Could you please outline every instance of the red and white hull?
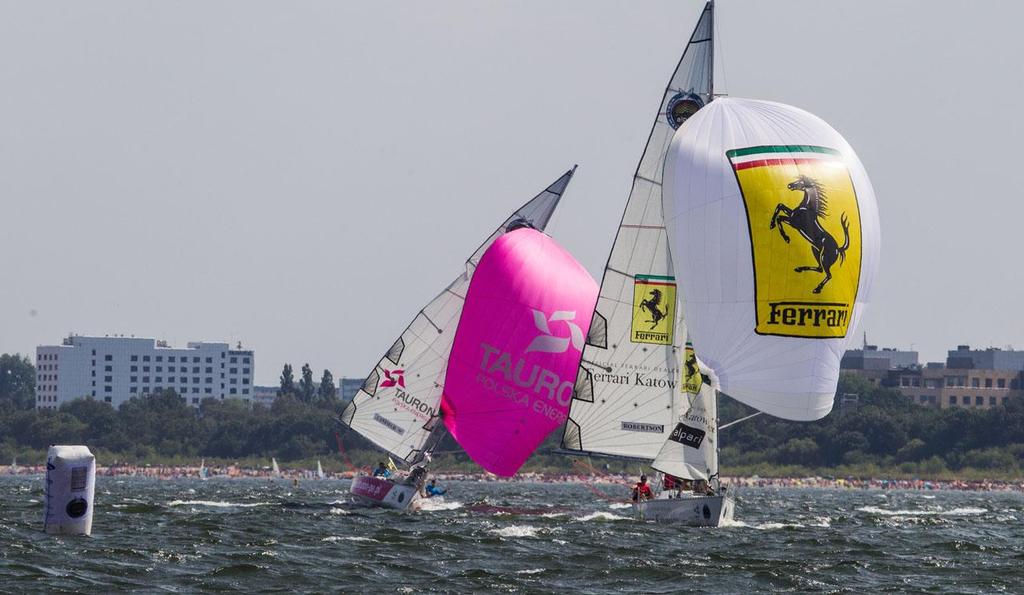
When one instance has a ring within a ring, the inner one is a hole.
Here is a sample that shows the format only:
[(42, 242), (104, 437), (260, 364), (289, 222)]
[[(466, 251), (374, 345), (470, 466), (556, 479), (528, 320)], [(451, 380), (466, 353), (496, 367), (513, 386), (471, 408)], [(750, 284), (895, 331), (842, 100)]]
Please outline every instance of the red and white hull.
[(420, 494), (418, 488), (414, 485), (399, 483), (383, 478), (361, 475), (353, 478), (350, 491), (357, 503), (367, 506), (388, 508), (400, 510), (416, 510), (419, 505)]

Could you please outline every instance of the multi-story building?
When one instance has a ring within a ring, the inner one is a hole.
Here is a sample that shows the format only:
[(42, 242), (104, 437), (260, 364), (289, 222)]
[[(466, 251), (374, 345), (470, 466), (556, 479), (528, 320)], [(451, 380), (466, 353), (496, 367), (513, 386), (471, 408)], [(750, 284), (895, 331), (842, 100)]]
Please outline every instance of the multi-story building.
[(340, 397), (342, 402), (348, 402), (352, 400), (355, 395), (365, 382), (365, 379), (359, 378), (349, 378), (340, 378), (338, 384)]
[(894, 388), (914, 403), (937, 408), (963, 407), (984, 409), (1007, 404), (1011, 399), (1024, 398), (1024, 352), (991, 348), (983, 350), (972, 350), (966, 344), (948, 352), (946, 362), (931, 362), (924, 366), (917, 365), (915, 352), (902, 352), (888, 349), (878, 350), (872, 346), (865, 346), (865, 350), (850, 350), (844, 357), (841, 364), (844, 372), (857, 374), (877, 384)]
[(254, 355), (252, 350), (231, 349), (227, 343), (189, 342), (186, 348), (172, 348), (166, 342), (139, 338), (69, 336), (62, 344), (37, 347), (37, 408), (58, 408), (61, 404), (78, 398), (89, 397), (110, 403), (116, 408), (131, 398), (170, 389), (183, 396), (190, 405), (197, 406), (205, 398), (238, 398), (251, 403), (254, 368)]

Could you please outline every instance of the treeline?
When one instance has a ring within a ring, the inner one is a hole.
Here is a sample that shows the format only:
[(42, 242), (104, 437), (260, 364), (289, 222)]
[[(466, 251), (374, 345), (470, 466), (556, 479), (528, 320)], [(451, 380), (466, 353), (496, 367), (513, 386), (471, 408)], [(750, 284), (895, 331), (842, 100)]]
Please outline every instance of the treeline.
[[(934, 477), (967, 469), (999, 471), (1003, 475), (1020, 475), (1024, 451), (1024, 401), (1012, 398), (1007, 405), (986, 409), (951, 408), (935, 409), (914, 404), (895, 390), (872, 385), (858, 376), (843, 374), (836, 394), (858, 394), (856, 406), (843, 411), (838, 402), (830, 415), (818, 422), (790, 422), (763, 415), (723, 430), (720, 437), (722, 466), (727, 470), (743, 471), (774, 466), (793, 466), (805, 469), (838, 468), (876, 468)], [(738, 402), (723, 397), (720, 407), (720, 419), (723, 423), (755, 412)]]
[[(57, 410), (34, 410), (34, 369), (29, 359), (4, 354), (0, 358), (0, 457), (21, 448), (42, 449), (53, 443), (81, 443), (132, 461), (211, 458), (236, 459), (273, 456), (283, 461), (325, 456), (338, 451), (336, 435), (340, 430), (347, 455), (361, 465), (380, 458), (371, 445), (352, 431), (345, 432), (336, 419), (343, 405), (336, 396), (331, 373), (325, 370), (318, 384), (307, 364), (296, 381), (288, 364), (281, 372), (279, 396), (271, 407), (250, 406), (238, 400), (203, 400), (197, 409), (171, 391), (131, 399), (116, 410), (105, 402), (83, 399), (64, 404)], [(1012, 399), (1008, 405), (985, 410), (960, 408), (938, 410), (914, 404), (894, 390), (874, 386), (856, 376), (842, 376), (837, 394), (858, 394), (857, 406), (843, 411), (839, 406), (825, 419), (814, 422), (790, 422), (763, 415), (723, 430), (720, 435), (722, 471), (726, 474), (871, 473), (945, 477), (971, 470), (1003, 477), (1019, 477), (1024, 456), (1024, 400)], [(571, 458), (551, 454), (561, 434), (556, 431), (527, 465), (526, 470), (580, 470)], [(468, 470), (474, 467), (449, 436), (441, 445), (437, 463)], [(723, 396), (718, 417), (724, 423), (754, 412), (740, 403)], [(611, 470), (635, 470), (636, 464), (594, 460), (594, 465)]]

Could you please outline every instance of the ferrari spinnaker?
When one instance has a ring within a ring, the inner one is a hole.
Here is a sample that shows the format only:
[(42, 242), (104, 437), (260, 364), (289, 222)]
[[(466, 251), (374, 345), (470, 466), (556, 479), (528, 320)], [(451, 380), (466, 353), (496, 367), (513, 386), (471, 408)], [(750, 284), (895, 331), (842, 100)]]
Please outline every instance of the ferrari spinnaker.
[(676, 131), (665, 159), (663, 204), (670, 244), (690, 338), (704, 362), (717, 374), (720, 391), (765, 413), (785, 419), (807, 421), (822, 418), (831, 411), (839, 375), (839, 362), (864, 314), (879, 261), (879, 217), (874, 192), (863, 166), (846, 140), (823, 120), (796, 107), (765, 101), (721, 97), (695, 113)]

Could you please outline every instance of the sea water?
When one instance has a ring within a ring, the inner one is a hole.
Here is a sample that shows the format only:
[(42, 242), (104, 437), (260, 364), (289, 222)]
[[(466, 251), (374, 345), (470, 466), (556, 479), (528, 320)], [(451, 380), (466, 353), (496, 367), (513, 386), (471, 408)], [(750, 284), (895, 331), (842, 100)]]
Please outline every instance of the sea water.
[(414, 513), (354, 508), (348, 500), (348, 481), (303, 481), (296, 487), (282, 480), (162, 480), (97, 477), (93, 537), (49, 536), (42, 532), (43, 476), (0, 477), (0, 592), (75, 592), (235, 590), (249, 592), (286, 591), (443, 591), (678, 592), (683, 591), (748, 592), (752, 590), (841, 591), (918, 590), (985, 593), (1024, 592), (1024, 494), (998, 493), (749, 488), (737, 494), (736, 520), (726, 527), (700, 529), (635, 522), (624, 499), (626, 487), (600, 486), (606, 498), (582, 484), (444, 482), (449, 494)]

